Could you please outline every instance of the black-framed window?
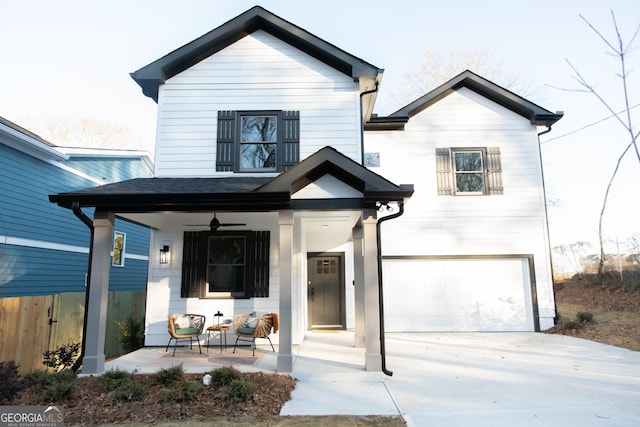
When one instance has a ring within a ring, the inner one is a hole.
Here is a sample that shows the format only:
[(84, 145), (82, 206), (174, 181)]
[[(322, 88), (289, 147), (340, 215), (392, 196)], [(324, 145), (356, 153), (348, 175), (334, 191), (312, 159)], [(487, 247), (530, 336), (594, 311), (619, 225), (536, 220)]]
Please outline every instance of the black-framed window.
[(501, 153), (499, 147), (488, 147), (484, 148), (436, 148), (436, 163), (438, 195), (499, 195), (504, 194), (501, 163)]
[(249, 172), (281, 172), (299, 162), (300, 124), (300, 116), (298, 111), (265, 110), (254, 111), (218, 111), (218, 121), (216, 171)]
[(199, 298), (236, 298), (269, 297), (269, 245), (270, 235), (269, 231), (238, 231), (234, 232), (218, 231), (184, 232), (182, 283), (181, 288), (181, 297), (186, 298), (192, 297)]

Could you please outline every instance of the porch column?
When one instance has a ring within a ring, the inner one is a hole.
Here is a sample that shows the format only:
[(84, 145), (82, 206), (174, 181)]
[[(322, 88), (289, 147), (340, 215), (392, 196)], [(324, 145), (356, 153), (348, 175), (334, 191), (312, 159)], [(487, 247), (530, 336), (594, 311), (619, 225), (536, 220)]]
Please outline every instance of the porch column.
[(293, 243), (293, 212), (290, 210), (279, 211), (279, 268), (280, 280), (279, 303), (279, 312), (280, 324), (279, 351), (277, 359), (277, 372), (292, 372), (293, 361), (292, 356), (292, 275)]
[(380, 340), (380, 317), (378, 279), (377, 239), (376, 230), (376, 211), (372, 209), (363, 210), (363, 238), (362, 242), (363, 248), (364, 280), (365, 322), (365, 338), (366, 342), (365, 357), (365, 371), (380, 371), (382, 368), (382, 362)]
[(357, 348), (364, 348), (366, 345), (365, 332), (365, 309), (364, 286), (364, 269), (363, 246), (362, 242), (363, 236), (363, 229), (360, 224), (353, 228), (352, 232), (354, 263), (354, 277), (355, 287), (354, 291), (355, 303), (355, 338), (354, 346)]
[(92, 254), (88, 307), (84, 307), (88, 311), (86, 330), (85, 352), (82, 362), (82, 374), (99, 374), (104, 372), (105, 355), (104, 350), (108, 297), (110, 261), (110, 255), (112, 244), (112, 235), (114, 223), (114, 212), (95, 211), (93, 223), (94, 231)]

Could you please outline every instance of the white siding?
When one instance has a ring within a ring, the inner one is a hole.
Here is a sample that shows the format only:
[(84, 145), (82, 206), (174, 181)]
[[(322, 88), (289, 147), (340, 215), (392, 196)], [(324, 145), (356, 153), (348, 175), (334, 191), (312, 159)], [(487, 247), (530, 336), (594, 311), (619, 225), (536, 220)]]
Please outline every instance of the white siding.
[(360, 158), (360, 131), (358, 86), (352, 79), (263, 31), (257, 31), (166, 81), (160, 88), (158, 107), (158, 123), (156, 145), (155, 175), (159, 177), (183, 176), (206, 177), (215, 176), (217, 114), (218, 110), (300, 110), (301, 130), (300, 159), (307, 157), (325, 146), (332, 146), (356, 161)]
[[(367, 132), (365, 136), (365, 152), (380, 152), (380, 167), (370, 168), (393, 182), (414, 184), (415, 193), (405, 207), (405, 215), (383, 225), (383, 255), (489, 255), (534, 254), (542, 329), (552, 326), (551, 319), (555, 315), (552, 289), (541, 165), (536, 130), (526, 119), (465, 88), (452, 93), (410, 119), (404, 131)], [(437, 192), (435, 151), (436, 147), (500, 147), (502, 163), (504, 195), (478, 196), (439, 196)]]

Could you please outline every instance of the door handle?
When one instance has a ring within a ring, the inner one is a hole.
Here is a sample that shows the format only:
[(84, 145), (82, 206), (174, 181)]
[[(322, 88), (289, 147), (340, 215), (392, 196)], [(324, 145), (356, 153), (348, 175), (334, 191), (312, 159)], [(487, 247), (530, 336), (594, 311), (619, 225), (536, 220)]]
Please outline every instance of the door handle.
[(311, 301), (313, 302), (314, 300), (315, 291), (314, 293), (314, 287), (311, 287), (310, 293), (311, 297)]

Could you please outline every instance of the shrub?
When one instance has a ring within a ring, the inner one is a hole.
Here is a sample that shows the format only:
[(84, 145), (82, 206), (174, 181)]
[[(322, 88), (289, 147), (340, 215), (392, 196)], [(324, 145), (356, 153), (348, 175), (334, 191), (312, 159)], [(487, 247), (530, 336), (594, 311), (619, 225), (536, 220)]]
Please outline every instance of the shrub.
[(159, 369), (154, 375), (154, 380), (159, 383), (166, 385), (176, 383), (182, 381), (184, 377), (184, 372), (182, 364), (171, 367)]
[(43, 364), (49, 368), (59, 371), (70, 369), (79, 355), (80, 347), (80, 343), (68, 343), (70, 344), (63, 345), (52, 351), (47, 351), (43, 353)]
[(178, 403), (196, 400), (202, 389), (202, 385), (198, 382), (194, 381), (185, 381), (173, 387), (162, 390), (162, 395), (165, 402)]
[(133, 374), (126, 371), (118, 370), (112, 370), (104, 373), (98, 380), (105, 391), (110, 391), (113, 399), (121, 401), (132, 401), (141, 400), (144, 396), (146, 392), (146, 387), (142, 384), (135, 382)]
[(52, 382), (43, 390), (43, 397), (46, 402), (55, 402), (69, 399), (73, 397), (77, 386), (75, 374), (72, 379), (64, 375), (59, 375), (69, 372), (74, 373), (71, 371), (63, 371), (61, 372), (52, 374)]
[(576, 320), (571, 319), (567, 319), (562, 322), (562, 328), (568, 330), (578, 330), (581, 326), (579, 322)]
[(15, 361), (0, 361), (0, 404), (8, 403), (14, 399), (17, 394), (23, 387), (18, 370), (19, 366)]
[(255, 390), (255, 385), (249, 381), (242, 379), (236, 379), (231, 382), (228, 386), (226, 392), (228, 398), (234, 403), (246, 400), (252, 395)]
[(590, 323), (593, 321), (594, 317), (592, 313), (588, 312), (578, 312), (576, 316), (577, 320), (582, 323)]
[(56, 372), (49, 372), (37, 370), (23, 376), (25, 383), (38, 386), (42, 392), (43, 397), (46, 402), (53, 402), (70, 399), (74, 395), (77, 385), (75, 372), (67, 370)]
[(226, 366), (217, 368), (211, 371), (212, 380), (212, 384), (218, 387), (225, 386), (231, 383), (233, 380), (237, 380), (241, 379), (241, 375), (239, 371), (231, 366)]
[(132, 352), (144, 346), (144, 327), (141, 321), (129, 317), (127, 320), (120, 322), (116, 322), (120, 330), (120, 334), (117, 338), (118, 341), (127, 353)]

